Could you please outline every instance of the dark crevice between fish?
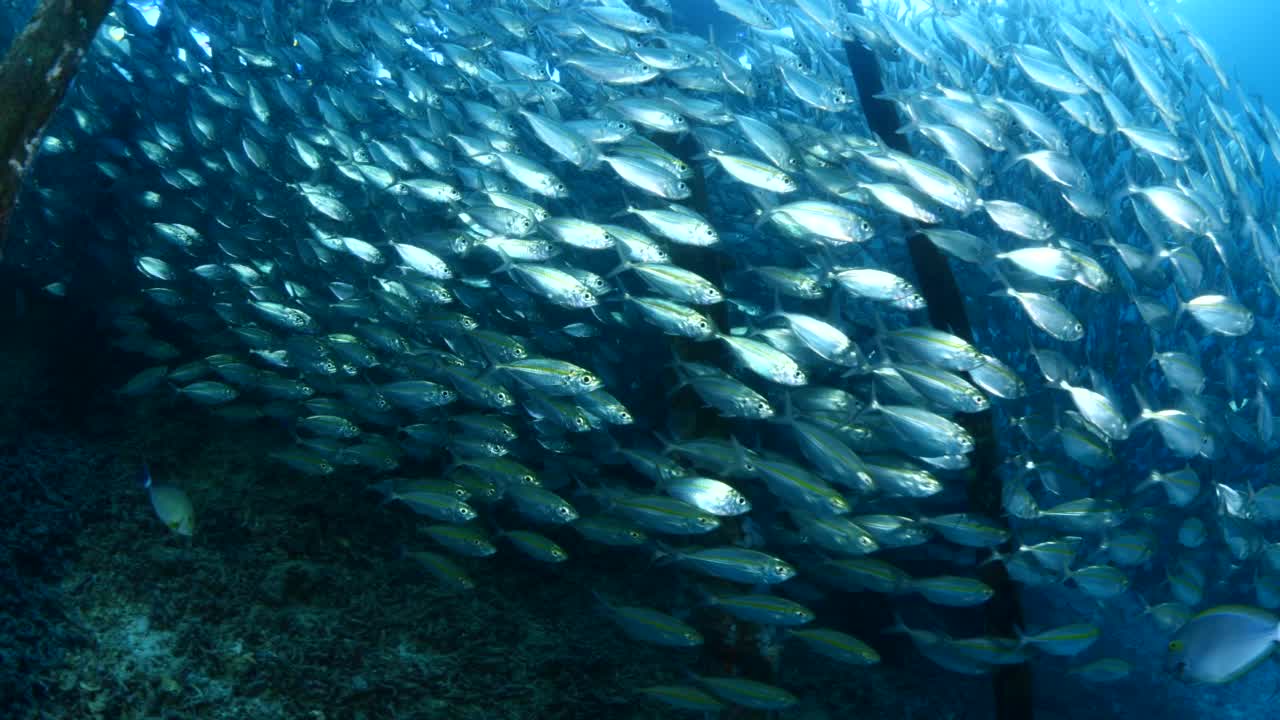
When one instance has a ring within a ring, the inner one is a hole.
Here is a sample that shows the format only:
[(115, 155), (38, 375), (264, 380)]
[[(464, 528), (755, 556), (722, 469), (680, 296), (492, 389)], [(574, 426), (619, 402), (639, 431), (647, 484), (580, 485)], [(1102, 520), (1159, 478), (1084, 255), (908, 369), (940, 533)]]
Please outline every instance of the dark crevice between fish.
[[(764, 681), (774, 680), (773, 667), (756, 653), (757, 639), (755, 630), (748, 624), (727, 623), (720, 632), (707, 637), (708, 661), (705, 670), (708, 674), (742, 676)], [(667, 430), (679, 437), (729, 437), (730, 426), (716, 411), (705, 405), (689, 386), (672, 396), (667, 413)], [(653, 138), (664, 150), (690, 163), (693, 176), (686, 181), (692, 193), (685, 204), (705, 217), (712, 215), (701, 165), (690, 160), (700, 153), (692, 134), (685, 133), (678, 136), (660, 135)], [(720, 287), (724, 287), (724, 256), (702, 249), (671, 245), (669, 250), (673, 263), (698, 274)], [(683, 362), (719, 363), (722, 350), (715, 341), (697, 342), (681, 338), (673, 338), (672, 351)], [(729, 332), (727, 302), (701, 308), (721, 332)], [(732, 518), (726, 518), (719, 532), (728, 536), (741, 532)], [(673, 387), (680, 379), (673, 377), (668, 387)]]
[[(708, 654), (704, 670), (707, 674), (741, 676), (767, 682), (774, 680), (774, 667), (756, 652), (758, 638), (755, 629), (746, 623), (731, 623), (707, 639)], [(730, 425), (713, 409), (705, 405), (690, 386), (672, 396), (667, 413), (667, 429), (679, 437), (691, 436), (724, 438), (730, 435)], [(663, 149), (687, 162), (692, 170), (692, 177), (687, 180), (691, 193), (684, 204), (707, 218), (712, 215), (702, 165), (692, 160), (701, 152), (691, 132), (678, 135), (658, 135), (653, 138)], [(725, 260), (723, 255), (703, 249), (672, 245), (669, 249), (672, 263), (701, 275), (720, 288), (724, 288)], [(673, 337), (672, 350), (682, 362), (720, 363), (724, 351), (719, 341), (696, 341)], [(729, 332), (728, 303), (700, 307), (720, 332)], [(724, 522), (718, 532), (726, 535), (726, 542), (734, 541), (741, 530), (736, 522)], [(702, 8), (702, 17), (720, 13), (709, 1)], [(741, 714), (744, 718), (753, 716), (752, 711)], [(664, 386), (671, 387), (680, 381), (673, 377), (673, 384)]]
[[(927, 307), (931, 324), (971, 342), (974, 336), (966, 314), (964, 300), (945, 256), (920, 232), (910, 232), (907, 239), (908, 248)], [(872, 133), (880, 137), (887, 147), (911, 155), (910, 142), (898, 131), (900, 120), (893, 102), (878, 97), (884, 90), (878, 59), (871, 49), (858, 42), (844, 42), (844, 48), (863, 112)], [(989, 411), (961, 416), (960, 421), (975, 439), (975, 449), (970, 458), (972, 465), (967, 492), (971, 508), (992, 518), (1002, 517), (1001, 484), (997, 474), (996, 450), (992, 415)], [(1016, 589), (1002, 563), (989, 563), (979, 570), (979, 578), (995, 590), (995, 596), (984, 607), (987, 632), (1010, 638), (1021, 623), (1021, 610)], [(997, 720), (1028, 720), (1033, 717), (1030, 665), (1024, 664), (998, 666), (992, 677)], [(862, 14), (861, 2), (853, 2), (851, 11)]]
[[(718, 414), (703, 404), (691, 388), (685, 388), (674, 396), (668, 421), (676, 432), (696, 428), (699, 435), (725, 437), (728, 433), (726, 424)], [(689, 163), (693, 176), (687, 181), (691, 194), (686, 204), (705, 217), (711, 215), (704, 176), (698, 163), (691, 161), (700, 152), (691, 134), (686, 133), (679, 136), (661, 135), (654, 139), (663, 149)], [(723, 287), (723, 257), (719, 254), (702, 249), (672, 245), (669, 250), (673, 263), (701, 275), (719, 287)], [(719, 358), (718, 342), (695, 342), (677, 338), (673, 344), (674, 351), (681, 360), (687, 362), (716, 362)], [(726, 303), (702, 308), (722, 332), (728, 332), (728, 317)]]
[(112, 4), (112, 0), (42, 0), (24, 29), (13, 42), (0, 65), (0, 163), (0, 248), (0, 258), (3, 258), (7, 224), (25, 173), (38, 149), (43, 130), (68, 89), (81, 61)]

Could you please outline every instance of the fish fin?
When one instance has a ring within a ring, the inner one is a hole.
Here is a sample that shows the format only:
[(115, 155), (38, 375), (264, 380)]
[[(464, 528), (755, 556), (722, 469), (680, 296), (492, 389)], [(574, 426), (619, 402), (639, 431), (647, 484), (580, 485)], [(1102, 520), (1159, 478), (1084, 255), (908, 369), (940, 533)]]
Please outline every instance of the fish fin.
[(882, 634), (905, 634), (910, 635), (912, 631), (904, 622), (899, 612), (895, 609), (893, 612), (893, 623), (890, 627), (883, 629)]
[[(1130, 387), (1141, 410), (1144, 414), (1151, 410), (1151, 405), (1136, 384), (1135, 384)], [(1141, 421), (1144, 418), (1140, 418)]]
[(651, 564), (658, 566), (669, 564), (680, 560), (680, 554), (678, 550), (659, 540), (655, 540), (654, 543), (656, 547), (650, 559)]

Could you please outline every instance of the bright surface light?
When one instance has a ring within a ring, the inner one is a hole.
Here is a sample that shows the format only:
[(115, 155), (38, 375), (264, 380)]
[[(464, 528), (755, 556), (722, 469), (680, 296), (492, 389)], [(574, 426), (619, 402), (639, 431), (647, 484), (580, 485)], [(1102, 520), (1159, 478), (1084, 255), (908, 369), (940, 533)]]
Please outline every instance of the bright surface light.
[(157, 23), (160, 17), (162, 10), (163, 0), (129, 0), (130, 5), (140, 12), (140, 13), (149, 26), (154, 27)]
[(370, 68), (373, 72), (374, 76), (376, 80), (387, 79), (391, 79), (392, 77), (391, 73), (379, 59), (375, 56), (370, 56)]
[(213, 50), (210, 43), (210, 38), (208, 34), (194, 28), (189, 31), (191, 35), (208, 56), (212, 57), (213, 53)]

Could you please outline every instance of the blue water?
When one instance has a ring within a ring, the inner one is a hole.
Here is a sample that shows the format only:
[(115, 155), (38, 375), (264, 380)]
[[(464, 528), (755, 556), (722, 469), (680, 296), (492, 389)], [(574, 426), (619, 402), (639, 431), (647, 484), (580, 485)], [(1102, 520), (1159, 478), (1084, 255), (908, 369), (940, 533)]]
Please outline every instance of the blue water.
[(1274, 71), (1280, 59), (1280, 48), (1271, 30), (1271, 22), (1276, 6), (1266, 0), (1233, 0), (1229, 2), (1215, 2), (1211, 0), (1186, 0), (1169, 6), (1199, 31), (1217, 52), (1229, 76), (1238, 78), (1249, 91), (1261, 95), (1271, 106), (1280, 100), (1280, 79)]
[[(162, 388), (146, 399), (122, 399), (114, 390), (151, 363), (120, 346), (113, 306), (137, 298), (133, 258), (152, 218), (136, 210), (132, 172), (167, 194), (153, 167), (137, 162), (136, 140), (151, 138), (152, 111), (186, 132), (180, 101), (151, 95), (146, 78), (131, 85), (99, 62), (67, 104), (111, 126), (103, 136), (74, 127), (70, 113), (60, 116), (49, 137), (75, 141), (43, 158), (23, 205), (23, 265), (5, 266), (5, 318), (13, 317), (12, 343), (0, 344), (10, 409), (0, 415), (0, 459), (9, 512), (32, 511), (4, 534), (15, 603), (1, 607), (0, 652), (15, 648), (0, 665), (0, 702), (51, 708), (39, 718), (83, 716), (95, 683), (115, 691), (104, 717), (124, 717), (128, 697), (145, 697), (145, 716), (213, 717), (216, 696), (263, 701), (255, 716), (241, 703), (232, 717), (300, 717), (326, 707), (329, 717), (514, 718), (526, 708), (538, 718), (666, 718), (686, 715), (633, 699), (636, 686), (682, 681), (686, 669), (782, 678), (802, 703), (781, 717), (993, 718), (991, 678), (948, 673), (926, 659), (903, 637), (882, 634), (897, 612), (912, 626), (974, 636), (986, 630), (981, 612), (930, 606), (919, 598), (834, 591), (802, 575), (785, 589), (817, 611), (826, 623), (854, 633), (879, 650), (884, 662), (872, 668), (833, 666), (791, 644), (755, 654), (727, 641), (699, 656), (628, 645), (586, 591), (666, 609), (722, 640), (737, 629), (704, 603), (689, 575), (656, 558), (653, 547), (614, 553), (566, 531), (554, 536), (569, 549), (572, 563), (543, 569), (505, 546), (493, 562), (465, 562), (480, 588), (472, 595), (446, 596), (432, 579), (398, 558), (400, 550), (431, 547), (404, 507), (380, 505), (364, 488), (374, 473), (344, 470), (332, 479), (308, 478), (262, 459), (298, 437), (288, 420), (219, 421)], [(1176, 547), (1176, 525), (1156, 517), (1161, 543), (1156, 560), (1128, 570), (1130, 589), (1103, 604), (1057, 586), (1019, 590), (1023, 627), (1031, 631), (1095, 617), (1105, 634), (1081, 659), (1038, 656), (1031, 666), (1037, 718), (1271, 719), (1280, 673), (1271, 662), (1224, 688), (1197, 687), (1175, 681), (1163, 662), (1168, 637), (1142, 615), (1142, 601), (1168, 600), (1167, 561), (1185, 555), (1211, 565), (1203, 608), (1223, 602), (1253, 602), (1254, 560), (1231, 570), (1216, 537), (1198, 554)], [(640, 421), (630, 438), (654, 448), (653, 434), (674, 432), (665, 382), (671, 347), (658, 334), (600, 335), (599, 348), (555, 334), (538, 323), (587, 319), (553, 310), (532, 320), (488, 317), (597, 370)], [(1274, 3), (1188, 1), (1175, 8), (1213, 46), (1229, 75), (1267, 103), (1280, 103), (1280, 45), (1273, 36)], [(1153, 383), (1141, 321), (1121, 293), (1099, 298), (1075, 288), (1061, 292), (1091, 331), (1073, 359), (1090, 364), (1133, 416), (1130, 383)], [(1250, 392), (1256, 379), (1249, 357), (1274, 351), (1277, 305), (1239, 233), (1230, 235), (1258, 327), (1242, 341), (1196, 335), (1217, 390), (1228, 360)], [(981, 347), (1008, 359), (1023, 378), (1036, 376), (1026, 349), (1028, 323), (1011, 301), (989, 297), (990, 283), (978, 273), (957, 273)], [(1118, 452), (1121, 462), (1066, 482), (1063, 498), (1094, 492), (1119, 499), (1152, 468), (1173, 469), (1175, 461), (1148, 426)], [(142, 461), (152, 461), (158, 477), (190, 487), (201, 513), (195, 541), (167, 536), (135, 479)], [(802, 253), (775, 249), (773, 229), (756, 227), (743, 193), (718, 173), (714, 198), (744, 250), (735, 260), (796, 260)], [(1272, 459), (1224, 433), (1223, 455), (1194, 461), (1204, 483), (1223, 482), (1241, 492), (1273, 480)], [(625, 473), (585, 452), (582, 465), (568, 462), (556, 443), (520, 449), (546, 466), (549, 486), (578, 502), (572, 479), (602, 485)], [(170, 313), (126, 305), (188, 351), (173, 364), (206, 354), (210, 312)], [(706, 0), (675, 0), (674, 26), (734, 45), (742, 26)], [(919, 554), (884, 553), (917, 576), (971, 570), (983, 554), (933, 543)], [(875, 505), (876, 511), (927, 516), (964, 509), (965, 474), (954, 474), (938, 498)], [(611, 217), (620, 208), (615, 177), (598, 183), (575, 174), (576, 204), (554, 206)], [(1086, 684), (1066, 671), (1100, 656), (1133, 661), (1133, 674), (1111, 685)], [(1077, 127), (1074, 147), (1098, 180), (1114, 190), (1122, 175)], [(914, 280), (902, 242), (891, 232), (869, 244), (868, 254)], [(1050, 424), (1070, 408), (1056, 388), (1019, 410)], [(1003, 408), (996, 412), (1000, 455), (1029, 448)], [(111, 194), (85, 182), (104, 160), (130, 167)], [(787, 444), (781, 425), (732, 426), (752, 445)], [(1032, 205), (1045, 194), (1038, 185), (1002, 178), (1002, 192)], [(1226, 290), (1206, 244), (1194, 244), (1208, 277), (1202, 292)], [(354, 78), (389, 79), (392, 57), (351, 69)], [(1175, 513), (1162, 502), (1145, 503), (1178, 520), (1190, 512), (1213, 516), (1208, 490), (1197, 506)], [(485, 298), (487, 266), (474, 264), (468, 298)], [(1130, 215), (1118, 215), (1117, 240), (1143, 243)], [(522, 519), (505, 507), (484, 520), (513, 530)], [(275, 213), (297, 199), (284, 191), (260, 199)], [(40, 288), (67, 278), (76, 280), (65, 298)], [(761, 503), (752, 518), (777, 524), (780, 511)], [(266, 245), (278, 236), (246, 223), (245, 234)], [(752, 288), (742, 298), (765, 309), (772, 299)], [(1086, 248), (1103, 233), (1090, 226), (1076, 237)], [(440, 472), (446, 463), (431, 458), (408, 468)], [(76, 624), (88, 625), (94, 643), (74, 640)], [(996, 235), (978, 212), (967, 227)], [(192, 258), (169, 248), (166, 257), (179, 266)], [(266, 691), (252, 667), (281, 684)], [(220, 187), (238, 200), (247, 182)], [(1111, 250), (1096, 250), (1111, 269), (1118, 265)], [(146, 74), (119, 55), (115, 67)], [(279, 236), (306, 235), (300, 221)], [(41, 632), (28, 632), (24, 614), (37, 619)], [(480, 301), (467, 309), (483, 318), (489, 307)], [(334, 82), (313, 66), (305, 77)], [(728, 709), (733, 720), (763, 715)], [(1275, 158), (1266, 157), (1263, 174), (1275, 174)], [(769, 111), (742, 99), (736, 109)], [(383, 131), (377, 117), (359, 130)], [(886, 228), (901, 223), (879, 211)], [(232, 32), (210, 21), (202, 30)], [(363, 227), (372, 238), (386, 226)], [(307, 266), (321, 280), (326, 268)]]

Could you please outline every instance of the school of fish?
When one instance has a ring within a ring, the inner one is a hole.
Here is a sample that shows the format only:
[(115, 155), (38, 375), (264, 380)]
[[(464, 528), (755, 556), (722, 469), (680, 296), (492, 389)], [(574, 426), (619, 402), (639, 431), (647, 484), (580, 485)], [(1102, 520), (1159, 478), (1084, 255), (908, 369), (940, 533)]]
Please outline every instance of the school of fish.
[[(1064, 659), (1083, 682), (1112, 682), (1153, 661), (1188, 682), (1229, 682), (1269, 657), (1280, 637), (1279, 485), (1269, 481), (1277, 444), (1271, 404), (1280, 376), (1270, 359), (1280, 298), (1280, 230), (1276, 224), (1280, 119), (1226, 73), (1211, 48), (1178, 17), (1137, 1), (884, 2), (717, 0), (718, 29), (676, 28), (669, 0), (542, 0), (252, 3), (166, 4), (154, 30), (132, 5), (116, 5), (29, 180), (13, 253), (56, 294), (69, 293), (63, 237), (94, 231), (64, 224), (85, 183), (109, 186), (119, 223), (98, 230), (128, 252), (133, 277), (103, 311), (121, 347), (152, 363), (119, 390), (125, 398), (164, 393), (227, 418), (287, 427), (271, 460), (294, 474), (359, 478), (394, 511), (419, 514), (434, 545), (407, 551), (438, 583), (464, 591), (475, 586), (468, 571), (496, 553), (523, 553), (530, 563), (568, 563), (585, 546), (696, 588), (707, 604), (769, 643), (794, 643), (851, 667), (879, 662), (878, 637), (853, 637), (787, 587), (830, 594), (869, 592), (938, 607), (940, 618), (988, 603), (995, 591), (977, 577), (979, 564), (1001, 562), (1016, 585), (1073, 596), (1079, 616), (1005, 637), (895, 624), (924, 656), (951, 671), (981, 675), (1001, 665)], [(694, 711), (791, 708), (796, 695), (766, 678), (691, 673), (688, 683), (634, 689), (655, 702)], [(635, 642), (698, 647), (713, 629), (691, 625), (676, 591), (662, 608), (600, 594), (600, 608)], [(926, 278), (915, 277), (905, 239), (918, 232), (947, 257), (975, 332), (971, 341), (928, 323)], [(912, 154), (894, 150), (868, 127), (843, 46), (872, 49)], [(974, 452), (995, 442), (1003, 516), (976, 513), (965, 497)], [(1127, 622), (1154, 623), (1170, 644), (1138, 656), (1100, 656), (1089, 648)], [(176, 532), (199, 535), (194, 509), (179, 489), (149, 484), (155, 511)], [(990, 413), (995, 440), (971, 434), (965, 415)], [(922, 556), (945, 571), (917, 577), (899, 567)], [(121, 137), (107, 121), (123, 102), (132, 129)]]

